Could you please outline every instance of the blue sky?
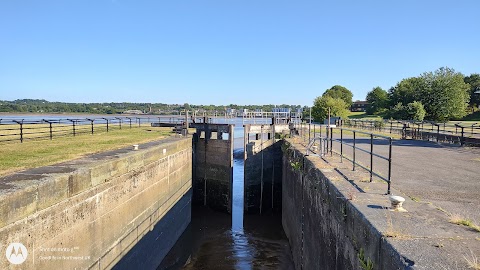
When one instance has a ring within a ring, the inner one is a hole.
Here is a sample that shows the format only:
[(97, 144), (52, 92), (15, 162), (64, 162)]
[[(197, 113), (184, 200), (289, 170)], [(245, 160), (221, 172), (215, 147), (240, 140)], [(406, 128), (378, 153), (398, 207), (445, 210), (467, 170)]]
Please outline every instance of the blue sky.
[(354, 1), (216, 0), (151, 0), (0, 0), (0, 100), (31, 98), (70, 102), (148, 102), (206, 104), (291, 104), (312, 105), (313, 99), (335, 84), (343, 85), (354, 93), (354, 99), (364, 99), (367, 92), (376, 86), (388, 89), (402, 79), (447, 66), (467, 75), (480, 72), (480, 1), (407, 0), (397, 1), (374, 0)]

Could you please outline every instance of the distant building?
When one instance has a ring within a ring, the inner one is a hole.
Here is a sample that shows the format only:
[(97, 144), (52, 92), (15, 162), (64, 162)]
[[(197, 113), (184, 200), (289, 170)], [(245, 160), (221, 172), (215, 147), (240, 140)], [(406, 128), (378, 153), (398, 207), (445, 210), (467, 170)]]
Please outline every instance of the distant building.
[(366, 101), (355, 101), (351, 106), (350, 110), (353, 112), (365, 112), (367, 107), (369, 103)]
[(236, 116), (237, 112), (237, 111), (236, 109), (228, 108), (227, 107), (226, 112), (227, 116)]

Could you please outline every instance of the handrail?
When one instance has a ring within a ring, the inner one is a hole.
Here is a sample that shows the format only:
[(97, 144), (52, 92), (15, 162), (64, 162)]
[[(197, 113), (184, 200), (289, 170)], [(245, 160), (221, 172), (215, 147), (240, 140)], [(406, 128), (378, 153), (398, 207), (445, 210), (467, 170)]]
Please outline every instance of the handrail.
[[(346, 128), (338, 127), (327, 127), (327, 154), (329, 149), (332, 156), (334, 152), (339, 155), (342, 163), (344, 158), (352, 162), (353, 170), (354, 172), (357, 166), (358, 166), (370, 172), (370, 182), (372, 182), (374, 175), (388, 183), (387, 184), (387, 194), (391, 194), (391, 180), (392, 158), (392, 137), (385, 136), (380, 134), (373, 133)], [(374, 152), (374, 138), (380, 138), (388, 140), (389, 153), (387, 157)], [(388, 173), (387, 177), (382, 176), (379, 172), (374, 171), (374, 156), (382, 159), (388, 161)], [(369, 135), (370, 139), (370, 148), (369, 150), (358, 147), (356, 143), (357, 138), (357, 133)], [(369, 168), (363, 165), (357, 161), (356, 156), (356, 151), (359, 150), (370, 155), (370, 166)], [(343, 131), (348, 131), (353, 133), (353, 144), (348, 143), (344, 141)], [(352, 147), (353, 151), (353, 157), (351, 158), (345, 155), (344, 156), (343, 145), (347, 146)], [(333, 139), (333, 129), (340, 130), (340, 139)], [(333, 150), (333, 141), (340, 143), (340, 152)], [(328, 140), (330, 140), (330, 148), (328, 145)], [(331, 130), (328, 133), (328, 128)]]

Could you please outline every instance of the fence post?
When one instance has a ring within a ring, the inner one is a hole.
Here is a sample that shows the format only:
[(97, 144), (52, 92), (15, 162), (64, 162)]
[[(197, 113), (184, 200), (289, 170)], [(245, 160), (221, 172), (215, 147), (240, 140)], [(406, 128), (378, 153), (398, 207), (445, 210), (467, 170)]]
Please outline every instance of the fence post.
[(461, 146), (464, 146), (465, 142), (464, 132), (464, 128), (465, 127), (461, 126)]
[(106, 121), (106, 131), (109, 132), (109, 121), (110, 120), (106, 119), (107, 123)]
[(333, 129), (331, 126), (330, 131), (330, 153), (332, 157), (333, 155)]
[(330, 126), (326, 126), (326, 154), (328, 154), (329, 150), (329, 142), (328, 144), (329, 136), (330, 136), (328, 127)]
[(73, 132), (73, 136), (76, 136), (75, 121), (76, 120), (69, 120), (72, 121)]
[(387, 194), (390, 194), (391, 184), (391, 172), (392, 154), (392, 139), (390, 136), (389, 141), (389, 157), (388, 162), (389, 160), (388, 169), (388, 183), (387, 181), (388, 187)]
[(309, 132), (308, 137), (308, 141), (310, 144), (311, 136), (311, 123), (309, 123), (308, 134)]
[(49, 123), (50, 141), (51, 140), (53, 139), (52, 124), (51, 122), (47, 122)]
[(88, 119), (91, 123), (91, 133), (93, 136), (94, 132), (94, 119)]
[(340, 149), (341, 163), (343, 163), (343, 128), (341, 128), (340, 131)]
[(353, 171), (355, 171), (356, 155), (356, 133), (357, 132), (353, 131)]
[(440, 134), (439, 133), (440, 129), (440, 125), (437, 125), (437, 139), (436, 139), (438, 144), (439, 141), (439, 138)]
[(118, 117), (115, 118), (118, 120), (119, 120), (119, 128), (121, 131), (122, 127), (122, 119)]
[(370, 148), (370, 182), (374, 181), (373, 180), (373, 134), (370, 134), (371, 138), (370, 139), (370, 145), (371, 143)]

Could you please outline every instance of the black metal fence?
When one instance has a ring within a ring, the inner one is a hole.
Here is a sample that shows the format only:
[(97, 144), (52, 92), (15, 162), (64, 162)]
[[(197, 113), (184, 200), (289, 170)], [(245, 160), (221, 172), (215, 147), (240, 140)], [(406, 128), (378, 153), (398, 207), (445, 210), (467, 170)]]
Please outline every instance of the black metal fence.
[[(372, 182), (375, 176), (387, 183), (387, 194), (391, 194), (392, 166), (392, 149), (393, 141), (392, 137), (382, 135), (369, 132), (340, 127), (305, 123), (300, 123), (294, 126), (297, 133), (305, 142), (308, 141), (307, 154), (311, 151), (313, 145), (317, 142), (320, 144), (319, 152), (321, 156), (337, 154), (340, 158), (340, 162), (347, 160), (352, 163), (352, 170), (355, 171), (359, 167), (369, 172), (370, 182)], [(351, 155), (347, 155), (346, 147), (351, 149)], [(379, 161), (386, 161), (386, 166)]]
[(420, 122), (410, 121), (384, 120), (386, 121), (379, 120), (375, 121), (371, 120), (347, 119), (339, 122), (340, 125), (344, 127), (349, 127), (357, 129), (363, 129), (393, 134), (399, 134), (404, 139), (412, 139), (451, 143), (457, 143), (461, 145), (480, 146), (480, 123), (464, 123), (460, 122), (446, 123), (439, 123), (426, 121)]
[(0, 143), (11, 143), (18, 142), (23, 143), (24, 141), (33, 140), (52, 139), (60, 137), (71, 136), (75, 136), (83, 134), (91, 134), (138, 127), (145, 125), (151, 126), (154, 122), (162, 123), (183, 124), (186, 118), (166, 117), (103, 117), (101, 118), (78, 118), (56, 119), (41, 119), (37, 120), (21, 119), (0, 119)]

